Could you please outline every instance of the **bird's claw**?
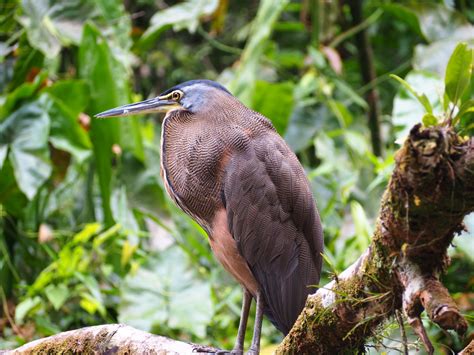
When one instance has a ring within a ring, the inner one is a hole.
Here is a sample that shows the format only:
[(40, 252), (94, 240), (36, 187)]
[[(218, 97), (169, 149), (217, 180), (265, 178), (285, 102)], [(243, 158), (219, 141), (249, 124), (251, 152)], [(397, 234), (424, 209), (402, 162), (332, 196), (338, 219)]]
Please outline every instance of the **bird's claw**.
[(226, 350), (224, 350), (213, 348), (209, 346), (203, 345), (195, 345), (193, 349), (193, 353), (206, 354), (218, 354), (220, 355), (229, 354), (230, 352)]
[(243, 350), (234, 349), (230, 351), (228, 350), (219, 350), (212, 354), (221, 355), (243, 355)]

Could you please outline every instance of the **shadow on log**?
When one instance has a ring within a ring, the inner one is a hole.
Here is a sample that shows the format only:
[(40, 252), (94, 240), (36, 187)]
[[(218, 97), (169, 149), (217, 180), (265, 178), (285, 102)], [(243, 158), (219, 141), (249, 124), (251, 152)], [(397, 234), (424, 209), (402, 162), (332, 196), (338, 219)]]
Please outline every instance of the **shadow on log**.
[[(371, 336), (375, 335), (380, 325), (401, 309), (415, 332), (420, 338), (429, 353), (433, 353), (433, 348), (420, 319), (421, 312), (425, 311), (430, 319), (446, 330), (451, 329), (462, 335), (467, 331), (467, 323), (439, 278), (449, 265), (447, 250), (455, 235), (464, 229), (462, 222), (464, 217), (474, 210), (474, 138), (461, 138), (449, 127), (423, 128), (418, 124), (411, 131), (409, 136), (396, 156), (396, 165), (388, 187), (383, 196), (379, 215), (370, 247), (356, 262), (333, 280), (308, 298), (305, 308), (290, 332), (277, 349), (277, 353), (317, 354), (333, 354), (338, 352), (362, 350)], [(67, 332), (27, 344), (9, 353), (60, 352), (65, 349), (106, 354), (122, 353), (172, 353), (213, 352), (217, 349), (181, 342), (150, 334), (122, 325), (104, 325)], [(464, 351), (466, 355), (474, 345), (469, 344)]]

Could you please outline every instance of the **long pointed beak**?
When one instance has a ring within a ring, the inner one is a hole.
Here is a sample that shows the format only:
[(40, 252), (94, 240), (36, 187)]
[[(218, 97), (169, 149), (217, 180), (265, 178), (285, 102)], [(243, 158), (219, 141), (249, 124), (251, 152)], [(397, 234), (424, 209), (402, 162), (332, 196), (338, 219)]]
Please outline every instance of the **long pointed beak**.
[(114, 117), (119, 117), (128, 116), (136, 114), (140, 114), (160, 112), (167, 112), (174, 108), (179, 108), (180, 106), (177, 102), (170, 100), (162, 99), (156, 98), (150, 99), (136, 103), (130, 104), (125, 105), (118, 107), (96, 114), (95, 117), (99, 118)]

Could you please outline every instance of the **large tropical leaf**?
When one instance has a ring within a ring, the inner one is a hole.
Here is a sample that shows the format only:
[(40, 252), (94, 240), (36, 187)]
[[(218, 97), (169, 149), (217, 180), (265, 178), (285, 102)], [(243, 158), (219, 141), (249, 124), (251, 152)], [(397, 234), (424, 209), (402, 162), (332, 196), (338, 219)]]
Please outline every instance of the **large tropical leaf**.
[(52, 171), (51, 164), (49, 157), (48, 140), (50, 129), (50, 119), (47, 112), (49, 104), (47, 97), (43, 96), (37, 100), (24, 105), (6, 118), (0, 125), (0, 169), (5, 159), (8, 149), (8, 157), (14, 169), (15, 178), (20, 189), (29, 199), (33, 199), (41, 185), (48, 179)]
[(195, 32), (199, 24), (200, 19), (205, 16), (209, 16), (216, 11), (219, 1), (217, 0), (188, 0), (165, 9), (154, 14), (150, 21), (150, 26), (146, 31), (140, 40), (141, 44), (145, 45), (152, 42), (154, 40), (167, 28), (172, 27), (174, 31), (186, 29), (190, 32)]
[[(114, 58), (106, 41), (95, 26), (88, 24), (85, 28), (79, 52), (79, 74), (87, 82), (90, 93), (88, 112), (92, 115), (127, 102), (127, 94), (126, 83), (127, 77), (123, 67)], [(90, 135), (92, 141), (95, 160), (95, 165), (98, 176), (102, 202), (102, 207), (105, 223), (111, 225), (113, 221), (110, 205), (112, 169), (112, 161), (113, 157), (112, 146), (119, 143), (119, 121), (115, 119), (104, 120), (92, 119)]]
[(178, 247), (171, 247), (157, 257), (150, 258), (148, 265), (139, 269), (135, 276), (131, 276), (126, 279), (121, 288), (122, 299), (119, 309), (119, 321), (146, 331), (151, 331), (154, 326), (167, 327), (188, 332), (200, 337), (205, 336), (207, 326), (211, 320), (213, 313), (210, 284), (200, 278), (186, 263), (187, 257)]

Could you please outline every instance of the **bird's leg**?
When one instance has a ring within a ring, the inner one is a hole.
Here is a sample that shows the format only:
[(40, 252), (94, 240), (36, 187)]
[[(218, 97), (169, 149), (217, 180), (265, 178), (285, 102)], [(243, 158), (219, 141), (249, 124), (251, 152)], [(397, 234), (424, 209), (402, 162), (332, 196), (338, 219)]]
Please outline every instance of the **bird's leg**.
[(247, 324), (252, 297), (249, 291), (244, 287), (243, 290), (243, 296), (241, 313), (239, 325), (238, 333), (234, 347), (231, 354), (242, 354)]
[(260, 340), (262, 324), (264, 303), (263, 296), (260, 290), (257, 291), (256, 304), (256, 311), (254, 329), (253, 337), (252, 341), (251, 346), (248, 352), (249, 355), (255, 355), (259, 354), (260, 348)]

